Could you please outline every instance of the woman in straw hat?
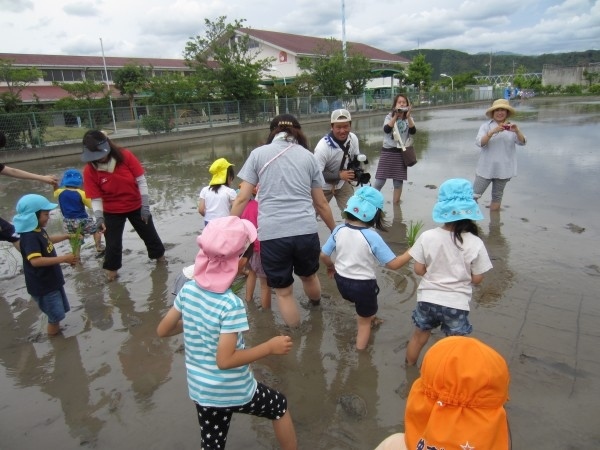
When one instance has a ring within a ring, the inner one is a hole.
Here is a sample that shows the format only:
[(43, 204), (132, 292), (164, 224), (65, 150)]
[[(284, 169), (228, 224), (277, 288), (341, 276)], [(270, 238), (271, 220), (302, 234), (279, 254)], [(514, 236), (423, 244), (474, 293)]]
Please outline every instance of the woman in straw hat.
[(473, 187), (475, 198), (479, 200), (491, 182), (492, 186), (492, 199), (490, 205), (490, 211), (499, 211), (505, 186), (509, 180), (517, 174), (516, 145), (522, 146), (526, 145), (526, 138), (516, 124), (509, 122), (509, 118), (516, 112), (506, 99), (497, 99), (485, 113), (489, 120), (482, 124), (476, 138), (476, 144), (481, 150), (476, 169), (476, 176)]

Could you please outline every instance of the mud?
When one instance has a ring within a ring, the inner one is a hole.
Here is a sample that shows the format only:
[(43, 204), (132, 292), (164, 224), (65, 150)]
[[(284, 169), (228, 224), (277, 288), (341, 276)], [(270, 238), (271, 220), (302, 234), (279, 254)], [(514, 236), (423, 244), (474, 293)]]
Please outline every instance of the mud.
[[(249, 151), (264, 139), (267, 133), (233, 131), (227, 135), (135, 149), (146, 167), (155, 224), (167, 248), (168, 266), (149, 261), (140, 240), (130, 228), (125, 229), (123, 266), (118, 281), (106, 284), (91, 239), (83, 250), (82, 265), (64, 270), (71, 307), (62, 337), (46, 339), (44, 319), (26, 293), (19, 256), (7, 245), (0, 246), (0, 389), (0, 449), (29, 449), (39, 447), (117, 449), (192, 449), (200, 447), (194, 408), (187, 395), (181, 337), (158, 339), (154, 328), (172, 302), (171, 286), (180, 269), (192, 262), (196, 252), (194, 240), (203, 223), (195, 208), (198, 191), (208, 182), (208, 167), (215, 158), (225, 156), (240, 168)], [(507, 359), (511, 373), (510, 401), (507, 405), (514, 448), (575, 449), (600, 447), (596, 402), (600, 395), (600, 298), (600, 263), (598, 195), (600, 191), (600, 155), (596, 150), (600, 132), (600, 100), (584, 99), (533, 99), (515, 105), (520, 114), (515, 119), (528, 138), (528, 145), (519, 150), (519, 176), (508, 182), (501, 212), (492, 215), (486, 208), (480, 225), (494, 268), (473, 295), (471, 319), (476, 337), (495, 347)], [(301, 449), (372, 449), (387, 435), (402, 430), (406, 393), (418, 373), (403, 366), (405, 346), (412, 329), (411, 319), (418, 279), (408, 265), (399, 271), (379, 270), (379, 315), (385, 321), (374, 331), (369, 349), (359, 354), (354, 350), (355, 322), (352, 307), (340, 298), (333, 282), (320, 272), (324, 293), (320, 308), (309, 307), (306, 297), (297, 290), (303, 322), (297, 331), (285, 328), (273, 299), (274, 311), (260, 310), (257, 299), (247, 307), (251, 329), (246, 338), (250, 346), (279, 333), (292, 333), (295, 345), (291, 355), (267, 358), (253, 365), (257, 378), (287, 394)], [(410, 222), (424, 221), (425, 229), (435, 226), (430, 216), (439, 185), (449, 177), (473, 178), (477, 154), (473, 142), (485, 108), (471, 107), (415, 112), (418, 133), (415, 140), (419, 161), (410, 171), (400, 207), (391, 206), (391, 181), (384, 186), (385, 209), (392, 228), (383, 237), (398, 254), (407, 247), (406, 234)], [(269, 421), (237, 416), (232, 422), (228, 450), (277, 448)], [(382, 115), (355, 121), (354, 127), (374, 174), (381, 140)], [(0, 177), (0, 216), (11, 219), (17, 199), (28, 191), (52, 195), (39, 184)], [(60, 173), (68, 167), (82, 167), (76, 156), (13, 165), (22, 169), (42, 173)], [(325, 123), (305, 127), (313, 146), (329, 126)], [(60, 230), (60, 214), (53, 212), (49, 231)], [(489, 190), (480, 202), (484, 207), (489, 201)], [(320, 233), (323, 243), (328, 231), (321, 225)], [(428, 345), (442, 337), (438, 331)], [(66, 242), (57, 251), (67, 252)]]

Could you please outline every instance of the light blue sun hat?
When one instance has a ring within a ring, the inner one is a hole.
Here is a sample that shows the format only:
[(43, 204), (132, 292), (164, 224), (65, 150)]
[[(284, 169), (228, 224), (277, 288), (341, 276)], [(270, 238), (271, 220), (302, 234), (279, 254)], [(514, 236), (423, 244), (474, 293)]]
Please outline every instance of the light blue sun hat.
[(484, 218), (477, 203), (473, 197), (473, 190), (471, 184), (467, 179), (450, 179), (446, 181), (439, 187), (438, 200), (433, 209), (432, 216), (434, 221), (438, 223), (446, 223), (453, 222), (464, 219), (481, 220)]
[(21, 233), (32, 231), (38, 227), (38, 219), (36, 215), (37, 211), (47, 211), (52, 210), (58, 207), (58, 204), (52, 203), (42, 196), (37, 194), (28, 194), (24, 196), (17, 202), (16, 209), (17, 214), (13, 217), (13, 222), (16, 232)]
[(346, 207), (344, 211), (349, 213), (361, 221), (366, 223), (371, 221), (375, 216), (378, 209), (383, 209), (384, 203), (384, 198), (380, 191), (370, 186), (363, 186), (356, 191), (353, 196), (349, 199)]

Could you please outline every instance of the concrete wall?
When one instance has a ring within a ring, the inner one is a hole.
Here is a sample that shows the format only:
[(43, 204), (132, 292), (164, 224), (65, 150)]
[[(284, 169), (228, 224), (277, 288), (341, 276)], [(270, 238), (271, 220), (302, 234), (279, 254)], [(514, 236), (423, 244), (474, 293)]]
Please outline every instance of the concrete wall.
[(565, 86), (574, 84), (578, 84), (587, 88), (588, 83), (584, 76), (584, 71), (600, 73), (600, 64), (592, 64), (594, 65), (570, 67), (544, 66), (542, 74), (542, 85), (547, 86)]

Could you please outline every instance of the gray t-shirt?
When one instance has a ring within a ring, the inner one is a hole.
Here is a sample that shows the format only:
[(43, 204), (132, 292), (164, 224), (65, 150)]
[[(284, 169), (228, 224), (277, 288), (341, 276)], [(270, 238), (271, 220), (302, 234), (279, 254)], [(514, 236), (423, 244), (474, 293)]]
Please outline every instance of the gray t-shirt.
[[(262, 241), (271, 239), (317, 233), (317, 222), (311, 194), (312, 188), (321, 188), (324, 181), (314, 156), (310, 151), (300, 145), (277, 138), (270, 144), (259, 147), (253, 150), (238, 174), (239, 178), (253, 185), (259, 185), (257, 200), (259, 204), (258, 223), (258, 239)], [(279, 153), (290, 145), (292, 146), (272, 161)], [(268, 165), (259, 176), (261, 169), (270, 161)]]

